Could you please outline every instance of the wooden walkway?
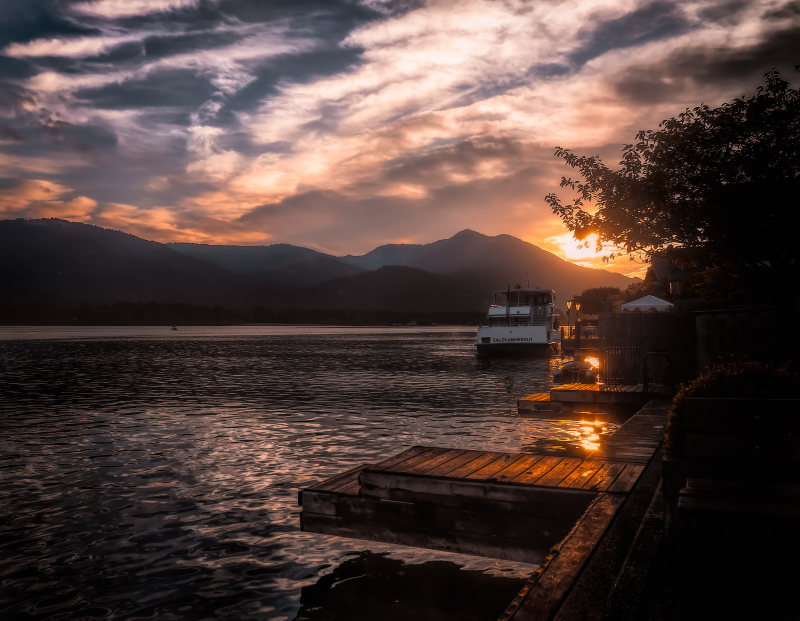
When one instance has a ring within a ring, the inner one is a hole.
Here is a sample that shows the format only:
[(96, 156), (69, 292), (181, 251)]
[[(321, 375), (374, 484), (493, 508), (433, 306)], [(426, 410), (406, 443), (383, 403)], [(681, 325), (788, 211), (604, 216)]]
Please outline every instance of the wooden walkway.
[(663, 440), (666, 421), (666, 412), (663, 407), (651, 407), (645, 406), (629, 419), (612, 435), (606, 440), (596, 454), (596, 458), (609, 460), (622, 463), (647, 464)]
[[(300, 492), (302, 528), (308, 531), (391, 542), (529, 562), (540, 562), (544, 552), (559, 540), (549, 533), (565, 535), (598, 493), (627, 494), (638, 479), (647, 461), (644, 450), (635, 446), (627, 447), (622, 439), (618, 444), (611, 443), (592, 457), (584, 458), (525, 453), (507, 453), (424, 446), (415, 446), (376, 464), (363, 464)], [(641, 445), (652, 444), (656, 439), (640, 440)], [(545, 533), (544, 537), (531, 536), (538, 531)], [(639, 431), (633, 424), (629, 436)]]
[(548, 549), (564, 536), (590, 504), (598, 491), (627, 491), (641, 472), (641, 466), (634, 464), (615, 464), (600, 460), (541, 455), (476, 451), (425, 446), (415, 446), (376, 464), (362, 465), (300, 492), (302, 530), (535, 563), (542, 562)]
[(645, 404), (650, 397), (641, 385), (614, 385), (573, 383), (554, 386), (549, 393), (536, 393), (520, 398), (517, 403), (519, 414), (541, 414), (545, 416), (558, 415), (568, 415), (574, 412), (590, 410), (594, 413), (608, 412), (613, 414), (620, 409), (627, 409), (629, 412)]
[(299, 492), (302, 530), (341, 536), (466, 553), (539, 564), (584, 519), (596, 525), (591, 531), (597, 538), (635, 484), (663, 437), (664, 412), (648, 412), (646, 408), (631, 418), (597, 452), (586, 458), (526, 453), (509, 453), (417, 445), (376, 463), (361, 465)]
[[(375, 495), (409, 489), (431, 489), (445, 493), (453, 491), (466, 495), (473, 495), (473, 489), (484, 497), (491, 497), (494, 490), (501, 490), (500, 496), (509, 493), (509, 489), (524, 489), (529, 492), (531, 486), (561, 489), (580, 489), (598, 491), (627, 491), (642, 469), (636, 464), (613, 464), (601, 459), (587, 459), (526, 453), (506, 453), (417, 446), (384, 461), (363, 469), (360, 479), (362, 488), (373, 486)], [(385, 497), (395, 500), (404, 500), (402, 494), (390, 493)], [(508, 488), (497, 484), (506, 484), (512, 487)]]

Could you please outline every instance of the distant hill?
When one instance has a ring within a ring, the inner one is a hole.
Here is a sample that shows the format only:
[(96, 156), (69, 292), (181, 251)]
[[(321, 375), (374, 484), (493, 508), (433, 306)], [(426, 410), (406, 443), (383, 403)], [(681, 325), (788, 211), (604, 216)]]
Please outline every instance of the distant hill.
[(424, 245), (384, 245), (362, 256), (347, 256), (341, 258), (355, 266), (373, 269), (388, 265), (402, 265), (452, 277), (463, 283), (468, 282), (471, 286), (483, 288), (487, 293), (520, 284), (556, 289), (558, 301), (570, 299), (588, 288), (611, 286), (623, 289), (636, 281), (621, 274), (574, 265), (534, 245), (509, 235), (488, 236), (466, 229), (449, 238)]
[(352, 276), (335, 279), (319, 285), (299, 290), (295, 294), (296, 301), (288, 299), (283, 302), (289, 306), (300, 302), (305, 307), (363, 310), (392, 310), (400, 312), (418, 311), (425, 312), (485, 311), (484, 296), (473, 288), (448, 277), (405, 266), (385, 266), (373, 271), (368, 271)]
[(363, 255), (348, 255), (340, 257), (342, 261), (365, 270), (374, 270), (389, 265), (402, 265), (409, 266), (414, 265), (419, 255), (424, 254), (427, 246), (419, 244), (390, 244), (383, 245)]
[(117, 302), (147, 302), (154, 301), (226, 306), (235, 308), (250, 304), (251, 282), (242, 276), (177, 252), (160, 243), (144, 240), (129, 234), (85, 224), (53, 219), (0, 221), (0, 279), (5, 303), (21, 303), (40, 302), (57, 305), (102, 304)]
[(169, 243), (168, 247), (182, 254), (211, 263), (221, 268), (261, 281), (294, 286), (301, 285), (312, 285), (336, 278), (357, 274), (365, 270), (332, 256), (306, 248), (285, 244), (278, 244), (263, 246), (208, 245), (184, 243)]
[[(360, 312), (433, 313), (484, 312), (495, 291), (517, 283), (556, 289), (559, 303), (588, 288), (604, 286), (627, 287), (633, 280), (617, 274), (575, 266), (533, 245), (508, 235), (489, 237), (466, 229), (451, 238), (424, 245), (386, 245), (362, 256), (337, 257), (286, 244), (266, 246), (211, 246), (195, 244), (160, 244), (117, 231), (54, 219), (0, 221), (0, 281), (3, 293), (0, 303), (0, 320), (19, 322), (28, 317), (47, 317), (42, 307), (64, 308), (84, 305), (128, 304), (123, 309), (84, 314), (111, 322), (116, 315), (125, 320), (141, 311), (129, 304), (220, 306), (235, 314), (192, 312), (194, 317), (267, 317), (269, 309), (281, 310), (280, 316), (291, 318), (290, 309), (330, 311), (352, 310)], [(190, 310), (152, 305), (146, 317), (179, 315)]]

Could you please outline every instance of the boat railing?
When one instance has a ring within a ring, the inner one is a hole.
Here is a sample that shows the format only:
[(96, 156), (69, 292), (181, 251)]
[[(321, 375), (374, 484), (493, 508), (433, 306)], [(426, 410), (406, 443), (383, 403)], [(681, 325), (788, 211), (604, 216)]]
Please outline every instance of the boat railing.
[(518, 326), (545, 326), (549, 325), (549, 318), (545, 316), (508, 316), (503, 315), (490, 317), (488, 323), (483, 324), (483, 327)]
[(548, 316), (548, 306), (516, 305), (507, 306), (497, 305), (493, 305), (489, 308), (488, 315), (489, 317), (512, 316), (539, 316), (544, 317)]
[(488, 317), (498, 317), (530, 315), (532, 309), (528, 306), (493, 306), (489, 308)]

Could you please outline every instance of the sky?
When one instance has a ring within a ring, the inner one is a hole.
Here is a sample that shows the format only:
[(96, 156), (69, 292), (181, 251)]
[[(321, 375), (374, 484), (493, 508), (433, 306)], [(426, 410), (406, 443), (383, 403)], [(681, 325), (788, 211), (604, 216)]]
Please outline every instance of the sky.
[(622, 145), (633, 141), (636, 132), (702, 103), (714, 106), (754, 91), (765, 72), (775, 67), (794, 85), (798, 79), (792, 67), (800, 62), (800, 1), (442, 0), (0, 0), (0, 218), (55, 217), (122, 230), (151, 240), (252, 245), (290, 243), (338, 255), (360, 254), (386, 243), (429, 243), (468, 228), (490, 235), (509, 233), (579, 264), (639, 275), (643, 267), (624, 258), (603, 264), (594, 249), (580, 249), (543, 200), (570, 171), (553, 153), (556, 145), (617, 165)]

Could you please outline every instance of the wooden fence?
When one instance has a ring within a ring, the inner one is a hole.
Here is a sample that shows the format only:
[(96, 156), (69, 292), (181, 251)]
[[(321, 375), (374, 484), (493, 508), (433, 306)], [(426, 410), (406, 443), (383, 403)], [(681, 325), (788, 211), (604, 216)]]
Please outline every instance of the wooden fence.
[(757, 359), (786, 358), (797, 353), (793, 348), (798, 339), (792, 332), (797, 326), (780, 325), (778, 313), (768, 308), (761, 309), (736, 309), (713, 311), (704, 311), (696, 313), (697, 356), (697, 369), (700, 373), (704, 368), (722, 359), (741, 356)]
[(692, 378), (696, 375), (695, 350), (697, 345), (694, 313), (668, 312), (619, 313), (601, 313), (599, 323), (601, 350), (601, 380), (607, 384), (630, 384), (661, 385), (668, 393), (681, 382)]
[(779, 316), (774, 310), (750, 308), (692, 312), (644, 312), (604, 313), (600, 315), (599, 326), (601, 357), (601, 380), (608, 384), (663, 384), (667, 388), (692, 379), (712, 364), (733, 357), (745, 357), (758, 360), (782, 360), (796, 354), (798, 337), (789, 331), (792, 327), (779, 327)]

